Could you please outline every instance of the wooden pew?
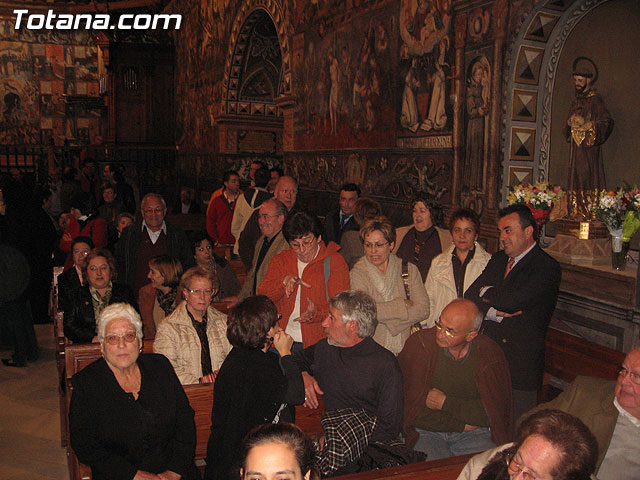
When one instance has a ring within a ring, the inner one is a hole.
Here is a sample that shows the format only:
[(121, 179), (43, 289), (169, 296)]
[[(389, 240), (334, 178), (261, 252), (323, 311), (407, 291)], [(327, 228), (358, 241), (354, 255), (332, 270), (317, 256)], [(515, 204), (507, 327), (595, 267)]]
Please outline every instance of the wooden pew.
[[(213, 402), (213, 390), (212, 385), (199, 385), (185, 385), (184, 390), (195, 413), (194, 418), (196, 426), (196, 436), (197, 440), (195, 457), (196, 463), (205, 459), (211, 424), (211, 414)], [(64, 415), (68, 415), (68, 410), (72, 392), (72, 386), (70, 380), (73, 375), (101, 357), (100, 346), (96, 344), (76, 344), (67, 346), (65, 358), (66, 362), (66, 390)], [(296, 407), (296, 424), (306, 432), (310, 434), (318, 434), (322, 433), (320, 418), (325, 406), (321, 399), (319, 408), (311, 410), (301, 406)], [(79, 462), (68, 442), (68, 427), (66, 431), (67, 439), (67, 451), (70, 480), (91, 480), (90, 468)], [(150, 354), (153, 350), (153, 341), (144, 341), (143, 352)]]
[(617, 379), (617, 372), (625, 357), (624, 353), (593, 343), (581, 338), (553, 328), (549, 328), (546, 338), (545, 362), (543, 384), (538, 400), (539, 404), (549, 401), (559, 394), (560, 390), (552, 384), (557, 383), (563, 384), (570, 383), (579, 375), (593, 376), (611, 380)]
[(334, 478), (342, 480), (377, 480), (382, 479), (405, 480), (416, 480), (420, 479), (429, 480), (456, 480), (466, 463), (474, 454), (469, 454), (443, 459), (434, 460), (412, 464), (360, 473), (340, 476)]

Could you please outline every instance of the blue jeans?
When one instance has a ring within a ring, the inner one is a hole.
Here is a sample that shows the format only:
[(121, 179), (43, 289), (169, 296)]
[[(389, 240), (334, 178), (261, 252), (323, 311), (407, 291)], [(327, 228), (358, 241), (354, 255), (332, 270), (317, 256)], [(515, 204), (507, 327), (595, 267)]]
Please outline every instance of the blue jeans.
[(425, 452), (428, 456), (427, 460), (432, 460), (443, 458), (478, 452), (487, 450), (496, 446), (492, 441), (490, 429), (486, 427), (482, 427), (466, 432), (432, 432), (416, 428), (419, 434), (419, 438), (413, 450)]

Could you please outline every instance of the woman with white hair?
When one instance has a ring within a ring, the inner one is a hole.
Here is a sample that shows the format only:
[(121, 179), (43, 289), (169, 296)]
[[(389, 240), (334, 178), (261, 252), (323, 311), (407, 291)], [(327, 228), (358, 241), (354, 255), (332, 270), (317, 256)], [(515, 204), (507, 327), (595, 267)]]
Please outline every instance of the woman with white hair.
[(142, 323), (139, 315), (131, 306), (123, 303), (115, 303), (105, 308), (97, 319), (97, 331), (103, 358), (91, 364), (72, 377), (73, 391), (69, 413), (71, 445), (79, 460), (92, 468), (92, 479), (177, 480), (192, 480), (201, 478), (194, 462), (196, 435), (193, 410), (169, 361), (161, 355), (142, 353)]

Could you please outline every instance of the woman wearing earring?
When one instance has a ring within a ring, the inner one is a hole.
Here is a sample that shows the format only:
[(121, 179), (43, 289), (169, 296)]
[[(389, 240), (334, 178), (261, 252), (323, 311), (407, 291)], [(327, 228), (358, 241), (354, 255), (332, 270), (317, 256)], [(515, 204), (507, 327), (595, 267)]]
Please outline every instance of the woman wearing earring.
[(81, 462), (91, 466), (93, 480), (131, 479), (136, 480), (192, 480), (201, 479), (194, 462), (196, 435), (193, 410), (169, 361), (161, 355), (142, 354), (142, 321), (131, 305), (116, 303), (105, 308), (98, 317), (98, 339), (101, 345), (103, 358), (93, 363), (72, 377), (73, 392), (69, 412), (71, 446)]
[(454, 244), (450, 246), (441, 254), (435, 257), (431, 265), (425, 284), (430, 303), (429, 318), (422, 324), (428, 328), (432, 327), (438, 319), (443, 309), (455, 298), (462, 298), (465, 291), (483, 271), (491, 256), (476, 242), (480, 224), (477, 214), (469, 209), (458, 209), (452, 216), (450, 230)]
[(424, 193), (418, 193), (410, 204), (412, 211), (413, 225), (398, 228), (395, 254), (400, 258), (417, 266), (423, 283), (426, 278), (433, 259), (451, 244), (451, 234), (445, 229), (441, 227), (443, 214), (441, 206)]

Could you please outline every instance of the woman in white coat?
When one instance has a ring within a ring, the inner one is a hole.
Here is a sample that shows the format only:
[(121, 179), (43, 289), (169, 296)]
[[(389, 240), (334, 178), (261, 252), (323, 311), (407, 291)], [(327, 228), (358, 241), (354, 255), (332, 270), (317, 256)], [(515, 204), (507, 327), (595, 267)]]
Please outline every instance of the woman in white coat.
[(450, 231), (453, 239), (453, 244), (433, 259), (425, 283), (425, 287), (430, 301), (429, 318), (422, 324), (428, 328), (432, 327), (438, 319), (443, 309), (453, 300), (457, 298), (462, 298), (465, 291), (483, 271), (491, 256), (476, 242), (480, 224), (477, 214), (469, 209), (459, 209), (452, 215)]

